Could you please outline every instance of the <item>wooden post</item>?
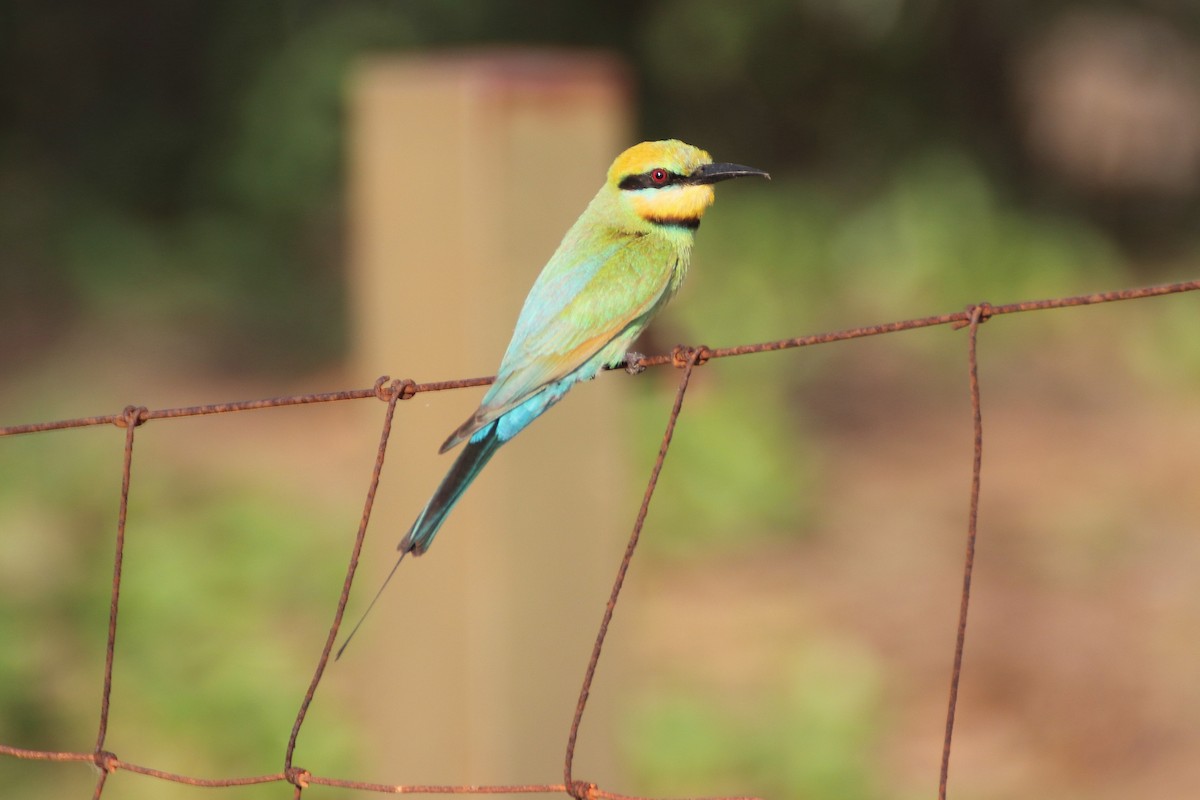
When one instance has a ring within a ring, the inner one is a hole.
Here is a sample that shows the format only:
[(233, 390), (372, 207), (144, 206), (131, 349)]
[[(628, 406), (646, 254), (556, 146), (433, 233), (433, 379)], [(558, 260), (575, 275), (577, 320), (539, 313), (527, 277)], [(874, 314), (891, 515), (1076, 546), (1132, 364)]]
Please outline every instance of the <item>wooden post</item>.
[[(351, 671), (376, 758), (369, 779), (397, 783), (559, 782), (564, 744), (584, 666), (634, 511), (621, 463), (626, 382), (613, 375), (576, 388), (559, 406), (499, 452), (456, 509), (426, 556), (407, 560), (338, 669)], [(361, 384), (382, 373), (424, 381), (493, 374), (500, 361), (525, 295), (563, 234), (600, 186), (610, 161), (630, 142), (627, 82), (620, 64), (605, 55), (561, 52), (487, 52), (371, 60), (356, 71), (351, 94), (350, 240), (352, 249), (351, 312), (354, 329), (353, 366)], [(474, 410), (484, 389), (420, 395), (401, 404), (350, 614), (358, 614), (395, 557), (395, 547), (455, 456), (436, 454), (441, 441)], [(612, 780), (611, 710), (618, 702), (619, 636), (611, 658), (603, 661), (579, 747), (577, 774), (592, 780)]]

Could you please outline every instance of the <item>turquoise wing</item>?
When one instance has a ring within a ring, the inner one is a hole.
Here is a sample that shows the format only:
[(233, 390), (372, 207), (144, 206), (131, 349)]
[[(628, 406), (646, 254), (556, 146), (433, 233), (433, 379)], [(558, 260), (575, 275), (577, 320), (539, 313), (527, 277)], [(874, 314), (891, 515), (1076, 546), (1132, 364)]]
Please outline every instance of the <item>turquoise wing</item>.
[(630, 342), (670, 297), (685, 266), (686, 252), (652, 237), (626, 235), (592, 250), (592, 257), (571, 262), (570, 254), (582, 248), (564, 248), (549, 262), (529, 293), (494, 383), (476, 413), (445, 442), (443, 452), (551, 384), (570, 379), (591, 379), (604, 364), (592, 363), (603, 350), (619, 338)]

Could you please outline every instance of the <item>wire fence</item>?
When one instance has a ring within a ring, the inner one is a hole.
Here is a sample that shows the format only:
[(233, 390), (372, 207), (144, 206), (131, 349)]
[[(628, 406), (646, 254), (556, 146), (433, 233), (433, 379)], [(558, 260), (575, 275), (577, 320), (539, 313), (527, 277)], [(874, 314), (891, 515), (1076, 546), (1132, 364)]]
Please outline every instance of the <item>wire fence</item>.
[[(629, 565), (632, 561), (694, 369), (710, 360), (808, 346), (942, 325), (967, 329), (967, 360), (974, 443), (960, 609), (954, 645), (937, 798), (945, 800), (973, 572), (982, 468), (983, 429), (978, 374), (977, 340), (980, 326), (990, 318), (1007, 314), (1099, 304), (1200, 290), (1200, 280), (1002, 305), (976, 304), (958, 312), (733, 347), (678, 346), (669, 354), (643, 357), (621, 366), (633, 371), (670, 364), (682, 371), (668, 420), (623, 557), (619, 565), (583, 678), (566, 742), (561, 784), (497, 785), (427, 785), (370, 783), (315, 774), (293, 762), (295, 747), (314, 695), (323, 677), (340, 630), (374, 504), (398, 402), (425, 393), (491, 384), (492, 377), (425, 383), (382, 376), (369, 388), (156, 410), (128, 405), (121, 413), (2, 427), (0, 437), (98, 425), (113, 425), (124, 430), (124, 451), (101, 702), (95, 747), (91, 752), (62, 752), (27, 749), (0, 743), (0, 755), (29, 760), (91, 763), (100, 771), (92, 798), (101, 799), (108, 776), (119, 770), (192, 786), (230, 787), (279, 782), (291, 783), (297, 799), (310, 784), (387, 794), (483, 794), (560, 793), (581, 800), (647, 800), (610, 791), (575, 776), (573, 768), (577, 736), (586, 710), (589, 693)], [(372, 398), (387, 403), (375, 461), (360, 520), (331, 626), (289, 736), (281, 771), (249, 777), (207, 778), (178, 774), (124, 761), (105, 749), (118, 621), (127, 512), (136, 429), (146, 421)], [(749, 800), (753, 798), (721, 798), (725, 800)]]

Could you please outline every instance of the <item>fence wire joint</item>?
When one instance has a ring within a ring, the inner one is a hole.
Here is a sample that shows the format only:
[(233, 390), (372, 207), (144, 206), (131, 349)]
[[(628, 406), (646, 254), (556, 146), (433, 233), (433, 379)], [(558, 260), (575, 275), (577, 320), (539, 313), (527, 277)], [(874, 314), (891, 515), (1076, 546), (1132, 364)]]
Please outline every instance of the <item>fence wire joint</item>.
[(685, 368), (690, 363), (697, 366), (706, 363), (712, 356), (712, 350), (704, 345), (693, 347), (685, 345), (678, 345), (671, 351), (671, 364), (677, 368)]
[(992, 317), (994, 313), (993, 305), (986, 301), (978, 303), (966, 305), (965, 311), (966, 317), (951, 324), (953, 330), (959, 330), (970, 325), (973, 319), (977, 319), (978, 324), (982, 324)]
[(96, 769), (103, 774), (110, 774), (116, 771), (119, 760), (115, 754), (106, 750), (98, 750), (93, 755), (92, 762)]
[(567, 788), (568, 794), (576, 800), (596, 800), (599, 796), (599, 787), (595, 783), (579, 780), (571, 783)]
[(308, 770), (301, 768), (292, 766), (287, 768), (284, 772), (284, 776), (288, 782), (300, 789), (308, 788), (310, 781), (311, 774)]
[(382, 375), (376, 380), (373, 390), (376, 398), (384, 402), (389, 402), (395, 396), (402, 400), (411, 399), (417, 392), (417, 384), (411, 379), (392, 379), (387, 375)]
[(136, 427), (141, 425), (147, 420), (148, 409), (143, 406), (136, 406), (130, 405), (125, 407), (120, 415), (113, 419), (113, 423), (118, 427), (123, 428)]

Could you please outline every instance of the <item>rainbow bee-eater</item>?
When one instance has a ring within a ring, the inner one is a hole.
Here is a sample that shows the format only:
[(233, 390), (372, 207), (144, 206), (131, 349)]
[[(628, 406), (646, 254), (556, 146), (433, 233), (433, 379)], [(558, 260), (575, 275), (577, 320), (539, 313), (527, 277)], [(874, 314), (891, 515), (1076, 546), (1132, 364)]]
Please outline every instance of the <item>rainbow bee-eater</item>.
[(677, 140), (642, 142), (621, 153), (609, 169), (605, 183), (566, 234), (530, 290), (493, 383), (475, 413), (447, 438), (439, 452), (467, 443), (398, 547), (401, 561), (408, 553), (423, 554), (459, 499), (497, 450), (562, 398), (575, 383), (593, 378), (603, 369), (621, 363), (634, 340), (677, 291), (687, 271), (694, 238), (704, 212), (714, 201), (713, 184), (732, 178), (769, 175), (760, 169), (713, 161), (707, 152)]

